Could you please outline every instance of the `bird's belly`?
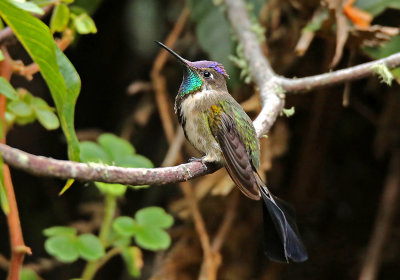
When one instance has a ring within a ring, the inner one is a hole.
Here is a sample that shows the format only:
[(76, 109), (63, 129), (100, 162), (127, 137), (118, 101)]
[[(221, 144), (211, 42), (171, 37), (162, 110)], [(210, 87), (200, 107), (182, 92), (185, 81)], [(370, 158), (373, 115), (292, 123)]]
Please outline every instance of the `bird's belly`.
[(197, 150), (205, 155), (204, 160), (211, 162), (222, 162), (222, 153), (218, 143), (217, 143), (210, 130), (207, 117), (205, 113), (196, 113), (197, 117), (193, 116), (186, 118), (185, 128), (184, 128), (188, 139), (191, 143)]

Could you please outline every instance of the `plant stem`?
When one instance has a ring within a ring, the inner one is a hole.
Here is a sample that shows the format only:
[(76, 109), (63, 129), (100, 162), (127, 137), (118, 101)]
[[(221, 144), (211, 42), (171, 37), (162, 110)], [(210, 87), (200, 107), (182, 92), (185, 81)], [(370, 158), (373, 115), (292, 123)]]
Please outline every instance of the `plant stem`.
[[(107, 194), (105, 197), (105, 209), (104, 218), (99, 234), (99, 238), (105, 249), (108, 245), (107, 242), (107, 238), (109, 234), (111, 227), (113, 219), (115, 215), (117, 204), (117, 199), (115, 196)], [(100, 268), (99, 264), (101, 261), (104, 266), (104, 261), (102, 262), (100, 258), (99, 260), (89, 261), (86, 266), (82, 274), (82, 280), (91, 280), (94, 276), (99, 268)]]
[[(20, 271), (25, 253), (31, 254), (30, 248), (25, 246), (19, 216), (17, 203), (11, 178), (10, 170), (5, 163), (2, 168), (5, 190), (6, 188), (7, 197), (9, 204), (9, 212), (7, 215), (7, 219), (9, 230), (11, 246), (11, 257), (8, 280), (19, 280)], [(3, 51), (4, 59), (0, 64), (0, 75), (9, 81), (12, 73), (11, 58), (8, 54), (7, 50), (4, 46), (1, 50)], [(1, 144), (6, 142), (6, 124), (5, 126), (4, 116), (6, 108), (6, 99), (2, 94), (0, 97), (0, 120), (2, 123), (3, 131), (3, 135), (0, 140)]]

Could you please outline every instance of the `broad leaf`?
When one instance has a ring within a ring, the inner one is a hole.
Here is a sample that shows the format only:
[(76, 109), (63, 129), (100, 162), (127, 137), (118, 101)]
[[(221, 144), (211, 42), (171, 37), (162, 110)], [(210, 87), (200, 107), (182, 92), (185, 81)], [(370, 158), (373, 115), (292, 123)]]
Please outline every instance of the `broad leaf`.
[(138, 245), (143, 248), (146, 249), (155, 251), (164, 249), (168, 248), (171, 242), (169, 235), (162, 229), (158, 227), (144, 226), (140, 226), (142, 227), (139, 227), (135, 236), (135, 240)]
[(76, 261), (79, 257), (79, 253), (77, 245), (77, 240), (76, 236), (60, 235), (56, 236), (52, 236), (45, 241), (45, 248), (48, 253), (63, 262), (72, 262)]
[(166, 213), (164, 209), (159, 207), (147, 207), (136, 212), (135, 216), (136, 220), (140, 225), (153, 226), (161, 228), (168, 228), (172, 226), (174, 221), (172, 216), (167, 213)]
[(89, 261), (92, 260), (97, 260), (105, 254), (105, 252), (104, 248), (99, 239), (95, 235), (91, 234), (83, 234), (78, 237), (77, 247), (82, 258)]
[(98, 139), (98, 142), (104, 150), (109, 156), (112, 161), (115, 161), (128, 155), (132, 155), (136, 152), (135, 151), (134, 147), (127, 141), (113, 134), (108, 133), (104, 133), (106, 134), (102, 134)]
[(123, 216), (116, 218), (113, 224), (113, 228), (115, 231), (117, 233), (122, 236), (133, 236), (135, 233), (137, 229), (137, 225), (135, 221), (131, 218), (126, 216)]
[(108, 164), (112, 161), (111, 160), (107, 153), (103, 150), (101, 146), (100, 147), (97, 143), (86, 141), (80, 143), (80, 148), (81, 152), (80, 153), (80, 158), (81, 162), (92, 162)]

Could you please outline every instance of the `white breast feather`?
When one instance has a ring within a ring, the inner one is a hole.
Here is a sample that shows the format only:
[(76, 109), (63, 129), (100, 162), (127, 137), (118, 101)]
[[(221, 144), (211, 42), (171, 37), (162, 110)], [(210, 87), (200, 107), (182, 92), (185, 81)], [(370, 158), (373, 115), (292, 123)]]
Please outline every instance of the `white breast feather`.
[(222, 161), (222, 155), (221, 150), (218, 144), (210, 133), (206, 120), (203, 113), (208, 110), (214, 104), (216, 104), (215, 94), (219, 94), (213, 91), (206, 91), (205, 90), (189, 96), (181, 103), (181, 109), (182, 115), (186, 122), (185, 125), (186, 134), (189, 140), (195, 148), (206, 155), (205, 160), (208, 161)]

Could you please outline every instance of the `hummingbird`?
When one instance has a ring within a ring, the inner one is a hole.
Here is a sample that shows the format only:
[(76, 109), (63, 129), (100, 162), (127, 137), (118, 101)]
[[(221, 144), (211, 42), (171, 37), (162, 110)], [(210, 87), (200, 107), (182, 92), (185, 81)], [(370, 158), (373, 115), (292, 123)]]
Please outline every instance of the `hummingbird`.
[(260, 162), (260, 145), (252, 121), (237, 101), (228, 92), (226, 81), (229, 77), (222, 64), (214, 61), (203, 60), (194, 62), (188, 61), (160, 42), (156, 42), (174, 56), (183, 65), (183, 79), (175, 100), (175, 112), (182, 127), (186, 138), (198, 151), (204, 155), (200, 160), (203, 164), (224, 165), (232, 180), (243, 194), (253, 200), (262, 200), (263, 212), (264, 244), (264, 251), (269, 259), (279, 262), (302, 262), (308, 259), (307, 251), (300, 238), (295, 219), (295, 213), (289, 204), (271, 194), (266, 185), (262, 180), (257, 172)]

